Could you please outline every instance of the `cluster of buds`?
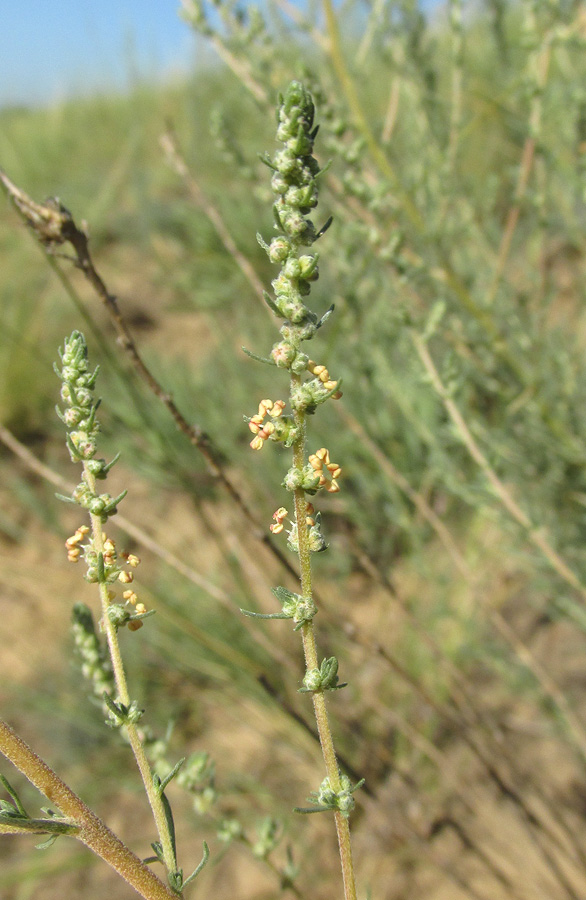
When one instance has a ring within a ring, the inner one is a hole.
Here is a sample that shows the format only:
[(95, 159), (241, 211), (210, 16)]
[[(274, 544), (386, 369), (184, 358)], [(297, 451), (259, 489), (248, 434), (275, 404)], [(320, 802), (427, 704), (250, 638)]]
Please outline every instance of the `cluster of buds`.
[(354, 808), (355, 802), (353, 795), (364, 783), (364, 779), (361, 779), (356, 785), (352, 785), (348, 777), (344, 774), (340, 774), (339, 778), (340, 788), (337, 792), (332, 787), (328, 776), (322, 782), (318, 791), (312, 793), (308, 801), (315, 805), (313, 809), (299, 809), (296, 811), (305, 813), (312, 812), (331, 810), (339, 811), (344, 817), (348, 817)]
[(190, 755), (177, 775), (177, 784), (193, 795), (193, 802), (194, 810), (200, 815), (204, 815), (209, 812), (218, 798), (218, 794), (215, 784), (215, 764), (206, 751), (199, 751)]
[(91, 374), (88, 364), (88, 348), (82, 332), (74, 331), (65, 341), (63, 350), (59, 351), (62, 367), (55, 366), (55, 372), (62, 381), (61, 398), (65, 405), (64, 412), (57, 407), (57, 414), (66, 426), (68, 431), (66, 441), (72, 461), (82, 462), (84, 467), (83, 480), (76, 488), (72, 497), (60, 497), (68, 502), (74, 501), (104, 522), (116, 512), (118, 503), (125, 497), (126, 491), (114, 498), (108, 493), (97, 494), (94, 481), (105, 479), (118, 457), (107, 464), (103, 459), (96, 458), (97, 438), (100, 428), (96, 415), (100, 401), (94, 401), (93, 394), (99, 366)]
[[(127, 600), (127, 604), (110, 603), (107, 610), (107, 615), (110, 622), (116, 630), (127, 626), (129, 631), (135, 631), (142, 628), (143, 620), (149, 616), (154, 614), (154, 610), (147, 610), (145, 606), (142, 602), (136, 602), (139, 598), (132, 592), (124, 592), (124, 597), (131, 594), (135, 598), (134, 601)], [(108, 598), (111, 601), (115, 599), (115, 594), (109, 591)], [(128, 603), (135, 604), (128, 607)]]
[(333, 391), (335, 392), (330, 395), (333, 399), (340, 399), (342, 396), (342, 392), (338, 390), (336, 391), (333, 389), (337, 388), (339, 382), (332, 380), (326, 367), (322, 365), (316, 364), (313, 360), (308, 360), (306, 368), (312, 374), (320, 381), (328, 392)]
[(91, 611), (85, 604), (78, 603), (73, 607), (72, 620), (72, 629), (75, 647), (81, 662), (81, 673), (90, 683), (95, 697), (102, 701), (104, 694), (114, 695), (115, 691), (114, 679), (110, 660), (97, 635)]
[(331, 462), (329, 452), (326, 448), (321, 448), (315, 454), (311, 454), (308, 459), (309, 463), (313, 469), (319, 476), (319, 487), (325, 488), (327, 492), (334, 493), (340, 490), (338, 479), (340, 477), (342, 470), (338, 464)]
[(290, 399), (291, 407), (298, 412), (305, 412), (309, 414), (313, 414), (319, 405), (331, 398), (340, 398), (342, 393), (338, 390), (340, 382), (329, 382), (333, 385), (329, 390), (319, 378), (315, 377), (300, 384), (292, 389)]
[[(88, 567), (86, 575), (86, 580), (92, 583), (100, 583), (111, 584), (118, 582), (124, 585), (129, 585), (133, 583), (134, 577), (133, 572), (121, 567), (125, 564), (134, 570), (140, 563), (140, 558), (133, 554), (123, 550), (118, 556), (114, 540), (108, 537), (106, 533), (102, 533), (102, 551), (98, 554), (94, 548), (94, 542), (90, 539), (86, 544), (82, 543), (91, 531), (88, 526), (82, 525), (77, 528), (74, 534), (65, 541), (68, 561), (77, 563), (82, 555)], [(138, 617), (144, 616), (147, 612), (145, 605), (141, 602), (134, 590), (127, 588), (122, 595), (123, 599), (134, 608), (131, 615)], [(133, 620), (135, 624), (130, 626), (132, 631), (140, 627), (139, 618)], [(113, 591), (108, 591), (108, 601), (112, 601), (117, 597)]]
[(283, 340), (273, 345), (271, 352), (271, 358), (277, 367), (288, 369), (295, 374), (301, 374), (308, 368), (309, 357), (300, 350), (295, 348), (289, 340)]
[(260, 401), (258, 413), (248, 420), (249, 428), (256, 436), (250, 443), (251, 448), (257, 450), (261, 449), (265, 442), (275, 432), (276, 426), (274, 421), (270, 421), (264, 422), (265, 416), (269, 415), (272, 420), (279, 418), (282, 414), (285, 405), (285, 401), (279, 400), (273, 402), (269, 399), (265, 399)]
[(61, 497), (64, 501), (76, 503), (89, 512), (94, 530), (94, 538), (88, 525), (80, 526), (65, 542), (69, 562), (77, 562), (82, 556), (87, 566), (86, 581), (104, 586), (119, 582), (126, 587), (123, 593), (124, 604), (114, 603), (117, 594), (107, 589), (107, 617), (116, 628), (127, 625), (131, 631), (140, 628), (145, 617), (151, 614), (130, 586), (134, 577), (132, 571), (141, 561), (135, 555), (128, 553), (117, 554), (115, 542), (98, 529), (117, 511), (117, 504), (127, 495), (125, 490), (115, 498), (107, 492), (99, 494), (95, 482), (105, 479), (118, 457), (108, 463), (96, 457), (99, 426), (95, 416), (100, 402), (92, 397), (99, 368), (90, 373), (88, 362), (88, 349), (83, 333), (75, 331), (65, 341), (64, 348), (60, 351), (61, 369), (55, 365), (55, 370), (62, 381), (61, 398), (65, 405), (63, 413), (58, 407), (56, 412), (67, 427), (67, 444), (72, 460), (83, 464), (82, 480), (77, 486), (70, 497)]
[(272, 851), (277, 847), (282, 835), (282, 830), (278, 821), (268, 816), (260, 822), (257, 827), (257, 839), (253, 844), (251, 848), (252, 854), (258, 859), (267, 860)]
[(126, 491), (121, 492), (118, 496), (114, 498), (107, 492), (99, 494), (88, 484), (88, 478), (86, 472), (84, 472), (83, 481), (78, 484), (74, 490), (71, 498), (61, 498), (67, 501), (72, 500), (88, 511), (91, 515), (100, 516), (103, 523), (111, 516), (117, 512), (117, 506), (126, 495)]
[(274, 299), (267, 294), (265, 298), (272, 311), (295, 327), (310, 326), (311, 337), (315, 331), (317, 319), (304, 303), (304, 298), (309, 294), (311, 283), (319, 278), (318, 255), (300, 251), (314, 243), (325, 229), (318, 233), (308, 215), (318, 202), (317, 176), (320, 170), (312, 151), (317, 130), (314, 126), (314, 106), (310, 93), (298, 82), (292, 82), (286, 94), (281, 100), (278, 116), (277, 140), (285, 146), (272, 157), (262, 157), (273, 173), (271, 187), (276, 197), (273, 209), (277, 228), (281, 233), (268, 244), (258, 235), (259, 242), (267, 253), (272, 263), (281, 263), (281, 271), (273, 281)]
[(312, 597), (305, 597), (292, 592), (281, 586), (273, 589), (273, 592), (282, 604), (282, 612), (280, 617), (288, 618), (292, 619), (295, 624), (295, 631), (299, 630), (302, 626), (311, 621), (317, 613), (317, 608), (315, 602)]
[[(270, 401), (262, 401), (257, 415), (247, 421), (255, 437), (249, 446), (259, 450), (268, 438), (292, 446), (300, 437), (304, 415), (315, 413), (317, 406), (332, 398), (341, 398), (340, 382), (332, 379), (326, 367), (313, 361), (301, 349), (302, 342), (311, 339), (333, 311), (333, 306), (319, 319), (304, 302), (319, 274), (318, 255), (306, 251), (326, 232), (329, 221), (318, 231), (308, 216), (318, 203), (317, 177), (320, 173), (319, 165), (312, 152), (317, 130), (314, 124), (314, 104), (310, 92), (294, 80), (279, 101), (277, 139), (285, 146), (272, 157), (267, 156), (263, 159), (272, 171), (271, 187), (276, 197), (273, 208), (278, 233), (268, 245), (259, 234), (258, 239), (271, 261), (282, 266), (279, 274), (272, 282), (274, 298), (265, 292), (265, 300), (274, 313), (285, 320), (281, 327), (281, 340), (272, 347), (271, 360), (278, 368), (288, 369), (292, 375), (290, 398), (293, 422), (284, 417), (276, 423), (283, 409), (274, 410)], [(308, 465), (296, 464), (287, 474), (283, 483), (288, 491), (301, 490), (313, 496), (321, 487), (332, 493), (339, 490), (338, 479), (342, 469), (331, 462), (325, 449), (310, 457)], [(285, 513), (278, 509), (271, 531), (276, 534), (283, 530)], [(315, 549), (325, 544), (321, 535), (315, 534)], [(297, 541), (289, 531), (291, 546)], [(307, 379), (299, 378), (307, 372), (313, 377)]]
[(307, 670), (303, 680), (303, 687), (298, 690), (302, 693), (307, 692), (317, 693), (327, 691), (338, 690), (346, 686), (346, 683), (340, 683), (338, 675), (338, 661), (336, 657), (330, 657), (323, 660), (320, 667)]
[(63, 350), (59, 350), (62, 366), (61, 370), (55, 365), (55, 372), (62, 381), (61, 398), (66, 406), (64, 413), (57, 407), (57, 413), (68, 429), (67, 444), (73, 462), (91, 460), (96, 452), (96, 439), (100, 428), (95, 416), (99, 404), (93, 401), (93, 392), (98, 372), (98, 367), (93, 373), (89, 372), (87, 347), (84, 336), (75, 330), (65, 342)]

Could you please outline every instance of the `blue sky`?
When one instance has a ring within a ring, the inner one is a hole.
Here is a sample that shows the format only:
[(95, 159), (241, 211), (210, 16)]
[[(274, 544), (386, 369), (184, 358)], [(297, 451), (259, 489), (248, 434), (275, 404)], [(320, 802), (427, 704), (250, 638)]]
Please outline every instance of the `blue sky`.
[(143, 76), (160, 76), (187, 69), (194, 58), (195, 43), (188, 27), (178, 16), (179, 0), (48, 0), (0, 0), (0, 105), (24, 103), (50, 103), (75, 94), (95, 92), (98, 88), (127, 87), (134, 70)]
[[(179, 18), (180, 0), (0, 0), (0, 106), (19, 104), (50, 104), (71, 96), (126, 88), (135, 77), (159, 78), (188, 70), (195, 59), (196, 43), (187, 25)], [(430, 8), (439, 0), (424, 0), (423, 5)]]

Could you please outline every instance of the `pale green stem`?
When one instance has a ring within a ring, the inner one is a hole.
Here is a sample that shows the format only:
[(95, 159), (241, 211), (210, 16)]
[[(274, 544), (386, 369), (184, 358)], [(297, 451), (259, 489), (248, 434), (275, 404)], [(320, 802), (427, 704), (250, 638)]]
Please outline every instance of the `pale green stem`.
[(450, 8), (452, 55), (452, 78), (450, 124), (447, 160), (447, 165), (450, 176), (454, 176), (459, 144), (462, 115), (463, 51), (463, 36), (461, 0), (451, 0)]
[[(168, 872), (172, 873), (178, 869), (173, 844), (161, 795), (155, 787), (152, 774), (136, 724), (125, 724), (126, 733), (139, 770), (152, 811), (163, 853), (164, 862)], [(100, 583), (99, 589), (102, 611), (102, 621), (107, 640), (119, 701), (126, 706), (130, 706), (130, 699), (124, 666), (121, 654), (117, 631), (108, 614), (110, 602), (108, 584)], [(104, 553), (103, 525), (101, 517), (90, 513), (94, 549), (97, 555)], [(91, 492), (95, 493), (95, 479), (84, 463), (84, 477)]]
[(333, 5), (331, 0), (322, 0), (329, 42), (329, 51), (335, 71), (340, 83), (356, 125), (364, 137), (370, 153), (383, 175), (393, 182), (401, 196), (405, 211), (412, 222), (419, 230), (424, 230), (425, 223), (416, 205), (400, 183), (399, 178), (372, 131), (363, 110), (362, 104), (357, 93), (355, 83), (347, 67), (337, 20)]
[(20, 835), (32, 834), (56, 836), (63, 835), (77, 836), (79, 832), (79, 827), (74, 823), (42, 818), (37, 819), (27, 819), (23, 821), (16, 819), (12, 823), (5, 820), (0, 820), (0, 834), (22, 834)]
[(120, 874), (145, 900), (177, 900), (177, 895), (167, 886), (114, 834), (106, 826), (59, 777), (4, 721), (0, 719), (0, 752), (56, 807), (79, 828), (76, 837)]
[[(301, 593), (303, 597), (312, 598), (312, 585), (311, 552), (309, 546), (309, 535), (306, 522), (307, 514), (307, 502), (304, 490), (300, 488), (294, 491), (295, 517), (297, 529), (301, 585)], [(313, 692), (312, 697), (320, 743), (330, 785), (337, 793), (341, 787), (339, 770), (323, 692)], [(335, 819), (343, 877), (345, 900), (357, 900), (348, 818), (336, 810)], [(304, 411), (294, 410), (294, 418), (300, 435), (293, 445), (293, 464), (295, 468), (302, 469), (305, 463), (306, 417)], [(317, 650), (313, 625), (311, 621), (304, 624), (301, 630), (306, 670), (319, 668)], [(291, 393), (301, 385), (301, 377), (291, 372)]]
[(542, 116), (543, 94), (547, 81), (550, 66), (552, 49), (549, 40), (540, 52), (537, 63), (536, 91), (531, 103), (529, 121), (528, 134), (524, 143), (515, 191), (513, 204), (508, 213), (499, 248), (495, 270), (487, 298), (487, 306), (493, 303), (503, 275), (509, 256), (515, 231), (521, 214), (522, 204), (525, 197), (534, 162), (538, 138), (542, 123)]

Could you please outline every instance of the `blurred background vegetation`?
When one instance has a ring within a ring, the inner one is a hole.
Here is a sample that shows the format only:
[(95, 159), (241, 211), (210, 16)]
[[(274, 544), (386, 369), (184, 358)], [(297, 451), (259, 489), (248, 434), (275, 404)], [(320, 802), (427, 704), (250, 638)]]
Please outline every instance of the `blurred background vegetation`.
[[(292, 77), (303, 80), (317, 99), (318, 159), (333, 162), (322, 182), (320, 221), (335, 220), (320, 244), (320, 279), (312, 294), (314, 309), (337, 308), (311, 350), (343, 384), (344, 399), (323, 409), (311, 424), (312, 449), (325, 445), (344, 469), (342, 492), (320, 503), (331, 550), (316, 561), (321, 647), (339, 657), (346, 689), (329, 703), (343, 761), (366, 780), (353, 821), (360, 896), (396, 900), (579, 898), (586, 889), (586, 703), (586, 436), (585, 397), (586, 6), (577, 0), (453, 2), (431, 17), (410, 0), (301, 7), (279, 0), (261, 8), (226, 2), (183, 4), (187, 23), (218, 51), (221, 62), (172, 87), (137, 86), (130, 94), (73, 101), (52, 108), (0, 110), (0, 165), (36, 201), (56, 195), (89, 230), (94, 263), (114, 294), (147, 364), (186, 416), (209, 435), (225, 470), (266, 535), (273, 510), (288, 500), (279, 485), (288, 462), (275, 446), (253, 454), (244, 420), (274, 388), (270, 371), (244, 356), (242, 346), (266, 356), (277, 336), (274, 319), (257, 294), (275, 275), (254, 235), (272, 235), (269, 174), (257, 154), (274, 148), (274, 102)], [(111, 490), (130, 488), (120, 512), (155, 540), (158, 552), (142, 548), (136, 536), (118, 538), (142, 556), (138, 592), (158, 614), (124, 642), (134, 691), (160, 736), (174, 723), (168, 753), (209, 752), (219, 796), (209, 816), (200, 816), (177, 788), (173, 796), (185, 869), (198, 860), (202, 836), (210, 842), (213, 861), (197, 881), (199, 892), (238, 899), (277, 897), (291, 847), (299, 896), (339, 896), (334, 837), (327, 817), (298, 818), (291, 812), (322, 779), (307, 697), (296, 693), (302, 674), (298, 636), (282, 623), (256, 624), (239, 616), (238, 607), (274, 611), (271, 585), (294, 583), (163, 407), (136, 376), (105, 312), (62, 246), (48, 258), (7, 202), (0, 208), (0, 421), (37, 459), (75, 483), (54, 409), (59, 387), (51, 366), (64, 335), (81, 327), (101, 372), (103, 451), (123, 454)], [(153, 837), (126, 748), (117, 744), (79, 680), (67, 625), (74, 601), (93, 603), (93, 591), (66, 562), (62, 542), (80, 522), (25, 460), (4, 446), (0, 453), (0, 587), (2, 712), (139, 853), (147, 856)], [(24, 838), (0, 842), (1, 900), (134, 895), (87, 853), (64, 841), (42, 856)], [(265, 818), (278, 818), (281, 842), (266, 860), (250, 849)], [(158, 138), (171, 127), (190, 174), (181, 178), (166, 159)], [(243, 829), (229, 842), (226, 821)]]

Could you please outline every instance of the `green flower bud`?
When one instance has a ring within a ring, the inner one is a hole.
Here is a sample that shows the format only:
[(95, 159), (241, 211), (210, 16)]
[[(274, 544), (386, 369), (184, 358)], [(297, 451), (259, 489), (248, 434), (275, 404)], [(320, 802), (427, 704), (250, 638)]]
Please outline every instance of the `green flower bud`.
[(321, 676), (320, 669), (315, 668), (307, 671), (303, 679), (303, 684), (307, 691), (312, 692), (319, 691), (321, 686)]
[(290, 417), (284, 417), (273, 420), (274, 430), (270, 435), (270, 440), (284, 444), (284, 446), (289, 447), (294, 443), (298, 436), (299, 432), (298, 428)]
[(78, 405), (83, 408), (86, 408), (90, 406), (92, 402), (92, 395), (90, 391), (84, 387), (80, 388), (76, 387), (75, 392), (75, 399)]
[(335, 791), (331, 786), (329, 777), (326, 777), (322, 782), (319, 789), (310, 800), (312, 802), (322, 807), (340, 811), (347, 818), (355, 806), (353, 794), (364, 782), (364, 778), (353, 787), (347, 776), (342, 774), (340, 777), (340, 791)]
[(336, 391), (337, 387), (332, 390), (328, 389), (318, 378), (313, 378), (303, 383), (292, 392), (291, 397), (291, 404), (292, 408), (300, 411), (304, 410), (309, 413), (314, 413), (318, 405), (324, 402), (332, 396)]
[(282, 195), (286, 193), (288, 189), (289, 185), (288, 181), (277, 171), (273, 176), (271, 183), (271, 187), (274, 193)]
[(83, 414), (81, 410), (77, 408), (69, 408), (63, 415), (63, 420), (65, 424), (69, 427), (76, 427), (81, 421), (83, 417)]
[(277, 366), (283, 368), (291, 368), (297, 356), (296, 352), (292, 345), (289, 342), (283, 341), (274, 345), (271, 352), (271, 357)]
[(87, 468), (90, 473), (96, 477), (100, 476), (106, 467), (106, 463), (104, 459), (93, 459), (88, 461)]
[(291, 365), (291, 371), (297, 374), (302, 374), (306, 370), (309, 359), (308, 355), (302, 352), (298, 352), (295, 357)]
[(316, 520), (316, 524), (310, 528), (308, 539), (309, 547), (310, 551), (316, 553), (325, 551), (328, 547), (327, 543), (321, 532), (320, 522)]
[(299, 692), (321, 692), (342, 689), (346, 684), (339, 684), (338, 675), (338, 662), (335, 656), (323, 660), (319, 669), (313, 668), (308, 670), (303, 680), (303, 686)]
[(299, 168), (299, 162), (294, 152), (288, 149), (276, 152), (273, 163), (279, 173), (284, 177), (292, 176)]
[(289, 258), (285, 264), (283, 270), (283, 275), (287, 278), (292, 279), (296, 279), (300, 277), (302, 273), (301, 265), (299, 260), (295, 258)]
[(243, 829), (241, 824), (235, 819), (228, 819), (222, 821), (217, 831), (217, 836), (219, 840), (225, 843), (229, 843), (240, 838), (243, 834)]
[(283, 482), (283, 486), (288, 490), (293, 491), (301, 487), (308, 493), (312, 494), (316, 492), (319, 486), (319, 476), (309, 464), (302, 468), (292, 467), (287, 473)]
[(217, 792), (213, 787), (209, 786), (194, 795), (193, 806), (196, 813), (202, 816), (207, 814), (211, 809), (216, 801), (218, 796)]
[(129, 609), (117, 603), (113, 603), (108, 606), (107, 614), (110, 621), (116, 628), (126, 625), (130, 620), (132, 613)]
[(291, 252), (291, 247), (289, 242), (283, 237), (279, 237), (272, 240), (268, 250), (268, 254), (269, 258), (272, 263), (279, 263), (285, 261)]
[(259, 859), (266, 859), (279, 843), (280, 836), (279, 832), (280, 830), (278, 821), (270, 817), (266, 817), (260, 824), (257, 829), (258, 840), (252, 846), (252, 854)]
[(319, 257), (317, 253), (314, 255), (305, 255), (300, 257), (298, 261), (301, 269), (300, 273), (302, 277), (308, 281), (315, 281), (318, 277), (318, 270), (317, 266)]
[(296, 136), (286, 141), (286, 147), (299, 156), (308, 156), (311, 154), (313, 147), (313, 141), (300, 129)]

